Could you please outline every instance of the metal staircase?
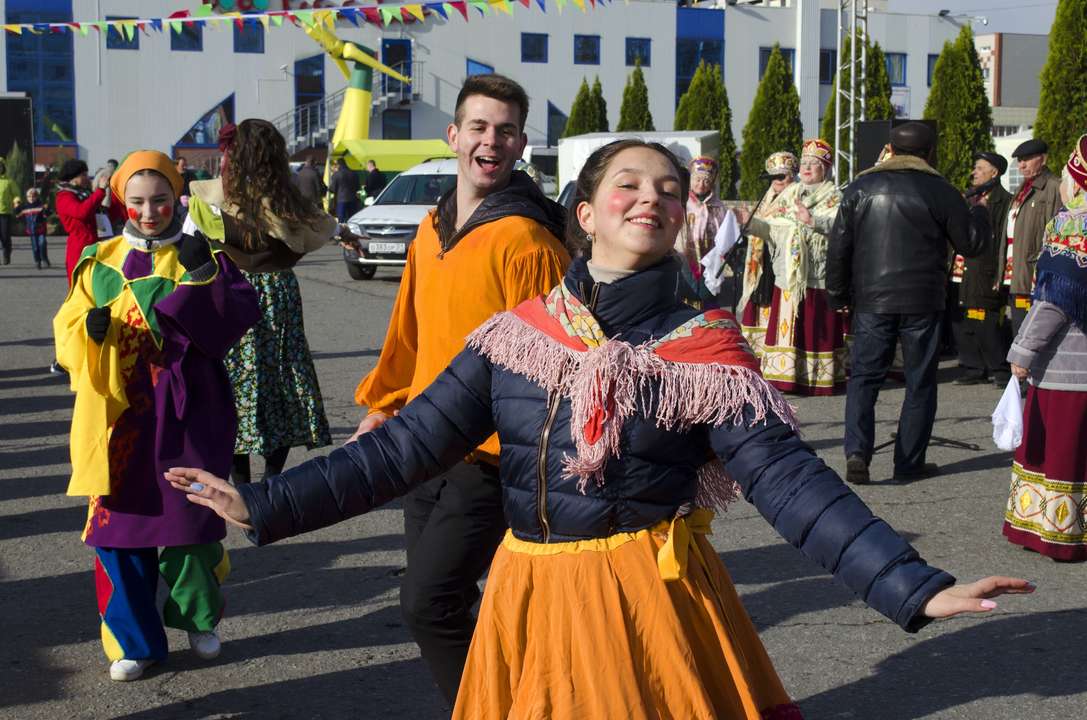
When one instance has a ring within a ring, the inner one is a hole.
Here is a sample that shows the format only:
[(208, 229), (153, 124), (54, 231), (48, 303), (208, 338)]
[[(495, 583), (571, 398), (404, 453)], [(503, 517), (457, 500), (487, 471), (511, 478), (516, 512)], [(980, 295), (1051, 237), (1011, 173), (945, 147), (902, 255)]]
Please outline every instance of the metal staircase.
[[(288, 151), (291, 155), (306, 148), (327, 146), (333, 136), (347, 87), (317, 101), (298, 106), (271, 120), (272, 123), (286, 140)], [(375, 77), (375, 89), (371, 111), (371, 117), (380, 115), (386, 108), (407, 106), (420, 99), (420, 93), (413, 90), (413, 86), (383, 77)], [(407, 63), (391, 66), (396, 70), (415, 79), (422, 77), (423, 62), (412, 62), (410, 74), (405, 72)]]

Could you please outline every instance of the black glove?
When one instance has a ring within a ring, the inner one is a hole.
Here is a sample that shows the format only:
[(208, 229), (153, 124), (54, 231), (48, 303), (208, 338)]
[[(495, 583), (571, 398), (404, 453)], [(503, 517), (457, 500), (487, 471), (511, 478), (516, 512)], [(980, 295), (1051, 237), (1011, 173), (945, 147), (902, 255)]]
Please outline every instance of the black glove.
[(110, 309), (106, 307), (92, 309), (87, 313), (86, 322), (86, 327), (88, 336), (97, 343), (101, 344), (104, 340), (107, 334), (110, 324)]
[(196, 231), (194, 235), (183, 235), (178, 244), (179, 261), (187, 271), (192, 272), (210, 262), (212, 257), (208, 240), (200, 231)]

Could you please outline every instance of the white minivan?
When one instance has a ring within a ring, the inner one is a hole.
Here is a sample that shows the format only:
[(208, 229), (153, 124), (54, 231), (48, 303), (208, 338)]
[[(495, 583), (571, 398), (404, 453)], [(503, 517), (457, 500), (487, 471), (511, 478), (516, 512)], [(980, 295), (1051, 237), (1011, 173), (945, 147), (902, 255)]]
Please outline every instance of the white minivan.
[(454, 186), (456, 181), (456, 158), (428, 160), (399, 174), (383, 189), (374, 202), (348, 219), (347, 224), (353, 233), (360, 237), (360, 244), (353, 249), (344, 248), (343, 255), (348, 272), (353, 279), (364, 280), (373, 278), (379, 266), (405, 266), (408, 248), (414, 239), (418, 225), (430, 210), (435, 208), (439, 197)]

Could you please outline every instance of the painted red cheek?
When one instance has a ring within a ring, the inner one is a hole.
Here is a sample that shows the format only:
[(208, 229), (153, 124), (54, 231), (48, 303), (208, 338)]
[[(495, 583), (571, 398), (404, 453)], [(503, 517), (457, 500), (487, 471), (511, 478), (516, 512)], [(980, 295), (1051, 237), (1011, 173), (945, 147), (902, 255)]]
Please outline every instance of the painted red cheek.
[(172, 217), (173, 211), (172, 205), (168, 204), (164, 204), (158, 208), (158, 211), (161, 216), (166, 219)]
[(128, 218), (134, 222), (138, 220), (140, 214), (139, 211), (134, 208), (127, 208), (127, 212)]
[(627, 197), (627, 193), (617, 191), (609, 193), (606, 199), (606, 203), (609, 210), (620, 212), (623, 212), (629, 203), (629, 199)]

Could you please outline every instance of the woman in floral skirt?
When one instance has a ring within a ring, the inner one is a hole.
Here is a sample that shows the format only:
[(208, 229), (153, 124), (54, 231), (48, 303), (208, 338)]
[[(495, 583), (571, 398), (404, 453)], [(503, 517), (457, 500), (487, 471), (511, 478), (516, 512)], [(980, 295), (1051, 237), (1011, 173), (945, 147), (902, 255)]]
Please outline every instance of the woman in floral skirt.
[(274, 126), (264, 120), (248, 119), (235, 126), (227, 125), (220, 132), (220, 148), (223, 153), (222, 176), (218, 179), (192, 182), (187, 225), (222, 244), (258, 294), (263, 318), (227, 353), (226, 364), (233, 388), (239, 422), (231, 477), (238, 483), (248, 483), (251, 478), (249, 455), (261, 454), (265, 462), (265, 477), (281, 472), (292, 446), (321, 447), (332, 443), (313, 360), (305, 335), (300, 289), (292, 268), (303, 255), (327, 244), (337, 232), (338, 222), (302, 197), (291, 181), (285, 142)]

